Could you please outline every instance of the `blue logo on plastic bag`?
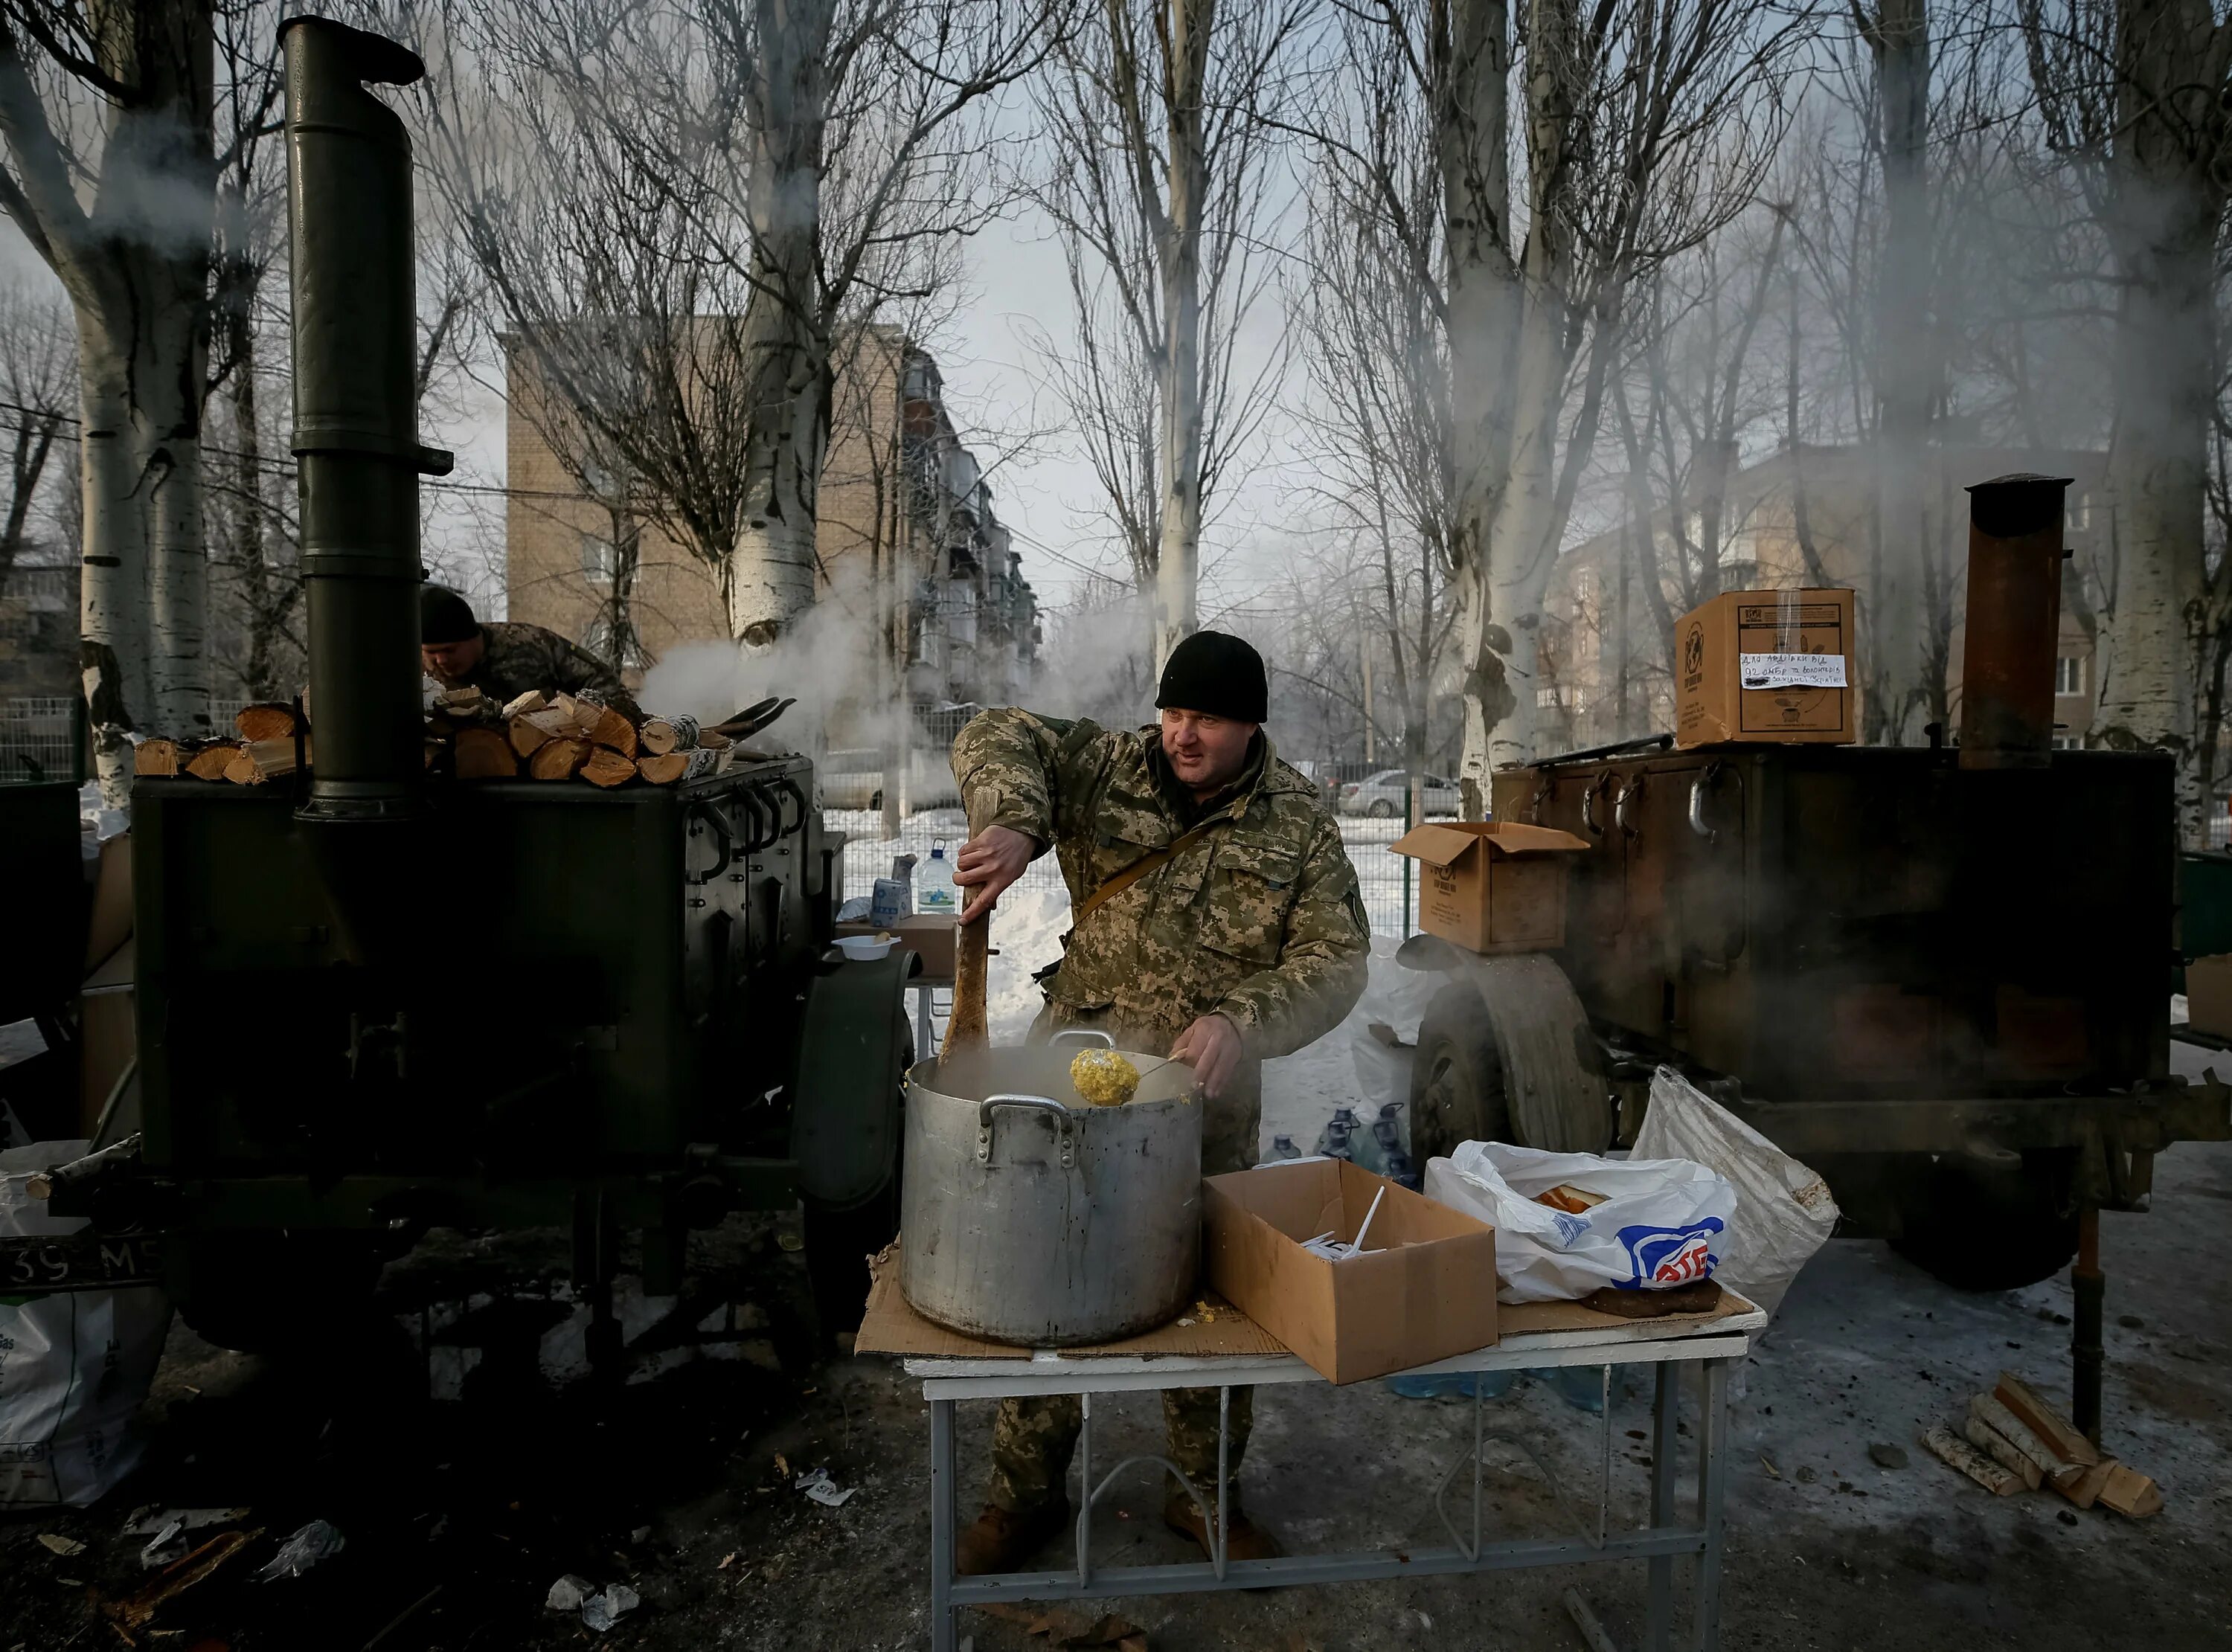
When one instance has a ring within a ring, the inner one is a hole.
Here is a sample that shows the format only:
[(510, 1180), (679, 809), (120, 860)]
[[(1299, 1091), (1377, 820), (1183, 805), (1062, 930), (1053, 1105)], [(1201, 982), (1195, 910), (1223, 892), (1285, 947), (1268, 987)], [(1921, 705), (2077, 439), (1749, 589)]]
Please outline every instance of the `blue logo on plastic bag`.
[(1554, 1219), (1562, 1243), (1569, 1247), (1585, 1233), (1589, 1230), (1591, 1224), (1586, 1219), (1563, 1212), (1553, 1212)]
[(1718, 1217), (1706, 1217), (1694, 1225), (1677, 1229), (1654, 1226), (1637, 1226), (1620, 1229), (1616, 1236), (1629, 1254), (1632, 1277), (1621, 1286), (1627, 1289), (1669, 1288), (1708, 1279), (1718, 1261), (1711, 1248), (1714, 1237), (1723, 1230), (1723, 1223)]

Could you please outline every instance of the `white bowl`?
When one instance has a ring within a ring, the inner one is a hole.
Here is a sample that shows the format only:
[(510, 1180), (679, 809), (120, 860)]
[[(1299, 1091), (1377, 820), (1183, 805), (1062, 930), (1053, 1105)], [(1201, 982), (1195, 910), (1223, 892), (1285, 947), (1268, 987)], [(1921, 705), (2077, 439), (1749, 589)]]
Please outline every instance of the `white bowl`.
[(862, 935), (837, 936), (836, 944), (849, 961), (873, 961), (885, 957), (896, 943), (896, 939)]

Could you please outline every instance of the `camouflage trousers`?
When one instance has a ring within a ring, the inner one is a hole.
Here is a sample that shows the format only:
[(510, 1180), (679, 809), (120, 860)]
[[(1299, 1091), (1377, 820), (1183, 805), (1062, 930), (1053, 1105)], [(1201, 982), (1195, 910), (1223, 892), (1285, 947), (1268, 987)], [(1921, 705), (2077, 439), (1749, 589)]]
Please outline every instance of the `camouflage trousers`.
[[(989, 1501), (1014, 1512), (1034, 1511), (1063, 1497), (1067, 1471), (1081, 1428), (1082, 1409), (1078, 1396), (1062, 1395), (1007, 1399), (1000, 1406), (995, 1423)], [(1252, 1167), (1257, 1160), (1261, 1109), (1261, 1065), (1248, 1060), (1222, 1096), (1204, 1102), (1202, 1173), (1208, 1176)], [(1207, 1388), (1163, 1391), (1169, 1458), (1212, 1505), (1217, 1492), (1218, 1390)], [(1252, 1427), (1252, 1388), (1234, 1388), (1229, 1410), (1228, 1475), (1236, 1476)], [(1166, 1051), (1176, 1033), (1110, 1027), (1119, 1046), (1155, 1054)], [(1051, 1005), (1037, 1018), (1029, 1037), (1035, 1043), (1063, 1026), (1096, 1024)]]

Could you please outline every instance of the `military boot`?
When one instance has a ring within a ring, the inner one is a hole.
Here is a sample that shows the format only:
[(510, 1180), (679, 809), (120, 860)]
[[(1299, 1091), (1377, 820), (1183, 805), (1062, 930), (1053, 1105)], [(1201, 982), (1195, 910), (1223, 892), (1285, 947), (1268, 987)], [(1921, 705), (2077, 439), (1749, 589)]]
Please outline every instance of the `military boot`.
[(976, 1520), (958, 1536), (956, 1549), (956, 1565), (958, 1575), (970, 1576), (1012, 1571), (1067, 1524), (1070, 1511), (1066, 1497), (1022, 1511), (1012, 1511), (997, 1504), (987, 1503)]
[[(1226, 1554), (1230, 1561), (1267, 1559), (1279, 1557), (1283, 1552), (1275, 1539), (1251, 1521), (1234, 1499), (1228, 1507), (1226, 1518)], [(1191, 1539), (1200, 1546), (1205, 1557), (1214, 1559), (1212, 1536), (1215, 1506), (1212, 1500), (1207, 1522), (1192, 1498), (1182, 1493), (1170, 1496), (1164, 1510), (1165, 1523), (1171, 1530)]]

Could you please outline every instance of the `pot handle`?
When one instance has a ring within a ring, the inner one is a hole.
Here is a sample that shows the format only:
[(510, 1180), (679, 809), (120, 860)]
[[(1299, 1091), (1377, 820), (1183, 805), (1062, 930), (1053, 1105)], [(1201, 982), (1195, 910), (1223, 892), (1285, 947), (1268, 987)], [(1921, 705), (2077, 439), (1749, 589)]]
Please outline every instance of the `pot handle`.
[(1104, 1046), (1112, 1049), (1115, 1046), (1113, 1038), (1107, 1031), (1094, 1027), (1071, 1027), (1057, 1031), (1050, 1034), (1047, 1040), (1049, 1046), (1057, 1044), (1065, 1040), (1098, 1040)]
[(993, 1114), (996, 1107), (1014, 1107), (1045, 1111), (1054, 1116), (1061, 1164), (1065, 1169), (1074, 1166), (1074, 1125), (1070, 1109), (1052, 1098), (1016, 1093), (999, 1093), (988, 1098), (980, 1105), (976, 1156), (980, 1164), (989, 1161), (993, 1138)]

